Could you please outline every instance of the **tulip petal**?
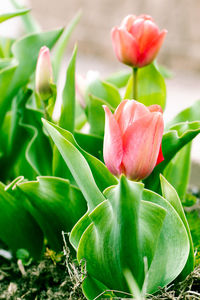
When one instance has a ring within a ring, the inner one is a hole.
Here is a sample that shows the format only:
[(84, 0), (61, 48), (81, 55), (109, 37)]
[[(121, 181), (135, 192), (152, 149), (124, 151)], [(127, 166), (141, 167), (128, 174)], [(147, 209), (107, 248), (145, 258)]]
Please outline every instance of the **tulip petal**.
[(146, 50), (140, 57), (139, 62), (139, 66), (141, 67), (146, 65), (150, 63), (154, 60), (158, 53), (161, 47), (167, 32), (166, 30), (163, 30), (155, 40), (153, 40), (149, 47)]
[(125, 100), (121, 102), (114, 114), (114, 116), (121, 130), (122, 136), (128, 127), (132, 125), (132, 123), (136, 121), (138, 119), (149, 113), (149, 111), (147, 107), (145, 105), (134, 100)]
[(163, 113), (162, 107), (159, 105), (156, 104), (148, 106), (149, 111), (152, 112), (158, 112)]
[(103, 154), (105, 163), (108, 169), (115, 175), (120, 175), (122, 170), (121, 169), (121, 164), (123, 155), (122, 138), (121, 134), (120, 129), (114, 117), (107, 106), (103, 106), (103, 107), (105, 111), (105, 130), (104, 139)]
[(159, 30), (156, 24), (150, 20), (146, 20), (145, 22), (144, 20), (143, 31), (143, 32), (140, 38), (139, 39), (138, 44), (139, 42), (139, 47), (140, 53), (143, 53), (148, 47), (149, 49), (149, 45), (153, 43), (151, 42), (154, 41), (159, 35)]
[(160, 163), (164, 160), (164, 157), (162, 152), (162, 148), (160, 145), (160, 148), (157, 160), (156, 165), (158, 165)]
[(111, 34), (112, 38), (112, 42), (115, 53), (118, 59), (125, 64), (133, 66), (137, 64), (137, 60), (139, 52), (138, 51), (138, 46), (136, 41), (134, 37), (127, 31), (123, 28), (120, 29), (116, 27), (114, 29), (113, 27)]
[(162, 114), (158, 112), (153, 112), (136, 121), (128, 128), (123, 137), (123, 149), (124, 153), (122, 161), (124, 168), (126, 176), (133, 180), (139, 180), (144, 178), (148, 176), (152, 171), (156, 164), (160, 148), (164, 128), (164, 124)]
[(122, 22), (121, 25), (122, 29), (124, 27), (129, 33), (131, 28), (131, 27), (133, 23), (137, 17), (134, 15), (129, 15), (125, 17)]

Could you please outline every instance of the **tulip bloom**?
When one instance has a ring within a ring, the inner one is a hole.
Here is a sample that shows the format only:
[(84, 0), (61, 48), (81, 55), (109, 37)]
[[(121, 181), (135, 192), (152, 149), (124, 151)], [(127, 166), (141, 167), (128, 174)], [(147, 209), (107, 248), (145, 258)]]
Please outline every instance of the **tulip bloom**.
[(40, 96), (42, 100), (48, 100), (48, 99), (52, 94), (51, 84), (53, 81), (53, 74), (51, 62), (50, 57), (49, 49), (45, 46), (43, 46), (40, 50), (38, 57), (36, 69), (36, 76), (35, 81), (36, 79), (36, 91), (39, 96)]
[(145, 66), (151, 63), (155, 58), (162, 44), (164, 39), (167, 32), (166, 30), (159, 31), (159, 29), (150, 16), (146, 15), (141, 15), (137, 17), (134, 15), (128, 15), (123, 21), (120, 27), (114, 27), (111, 32), (113, 47), (116, 55), (119, 60), (123, 63), (131, 66), (135, 68), (140, 68)]
[(146, 178), (153, 171), (154, 167), (164, 159), (162, 154), (161, 145), (164, 127), (164, 123), (163, 119), (162, 110), (159, 105), (153, 105), (148, 107), (134, 100), (124, 100), (118, 107), (113, 115), (107, 106), (103, 106), (106, 114), (105, 125), (104, 146), (103, 151), (105, 164), (112, 173), (117, 176), (124, 173), (129, 179), (137, 181)]

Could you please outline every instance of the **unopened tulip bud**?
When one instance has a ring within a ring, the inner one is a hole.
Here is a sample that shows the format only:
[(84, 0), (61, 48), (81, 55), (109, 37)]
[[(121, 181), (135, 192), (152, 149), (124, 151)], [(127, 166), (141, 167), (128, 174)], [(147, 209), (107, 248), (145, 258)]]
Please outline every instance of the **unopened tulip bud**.
[(123, 21), (120, 27), (114, 27), (111, 32), (112, 38), (113, 47), (116, 55), (119, 60), (123, 63), (131, 66), (135, 68), (140, 68), (145, 66), (149, 64), (154, 60), (157, 55), (164, 40), (165, 36), (167, 32), (166, 30), (159, 31), (159, 29), (150, 16), (146, 15), (142, 15), (137, 17), (134, 15), (128, 15)]
[(103, 106), (106, 114), (105, 126), (104, 145), (103, 153), (105, 164), (112, 173), (117, 176), (124, 173), (129, 179), (137, 181), (146, 178), (153, 171), (154, 167), (164, 159), (162, 155), (161, 145), (164, 127), (163, 116), (160, 107), (157, 105), (148, 107), (134, 100), (124, 100), (118, 107), (113, 115), (107, 106)]
[(43, 46), (40, 50), (38, 57), (36, 69), (36, 79), (35, 77), (36, 83), (36, 91), (42, 100), (48, 100), (52, 94), (53, 93), (52, 91), (51, 84), (53, 81), (53, 75), (51, 62), (50, 57), (49, 49), (45, 46)]

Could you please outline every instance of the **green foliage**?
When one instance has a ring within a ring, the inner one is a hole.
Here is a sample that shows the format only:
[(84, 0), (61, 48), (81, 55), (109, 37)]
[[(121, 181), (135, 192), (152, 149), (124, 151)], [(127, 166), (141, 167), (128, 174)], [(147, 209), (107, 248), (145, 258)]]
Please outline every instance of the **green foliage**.
[(164, 286), (176, 278), (183, 268), (187, 259), (189, 251), (189, 242), (186, 230), (180, 218), (172, 206), (165, 199), (150, 191), (144, 190), (142, 184), (128, 181), (122, 176), (120, 182), (116, 187), (111, 187), (105, 191), (106, 200), (96, 207), (89, 215), (92, 222), (83, 233), (78, 246), (78, 260), (84, 259), (86, 263), (88, 275), (83, 285), (83, 289), (85, 294), (88, 299), (92, 299), (105, 290), (116, 290), (125, 292), (129, 292), (126, 279), (124, 275), (124, 270), (129, 269), (140, 288), (141, 288), (144, 281), (144, 271), (143, 256), (147, 257), (148, 265), (148, 274), (147, 293), (155, 292), (159, 286)]
[(4, 22), (5, 21), (14, 17), (19, 16), (26, 14), (31, 10), (28, 9), (19, 9), (17, 10), (12, 12), (1, 14), (0, 15), (0, 23)]
[(38, 223), (43, 231), (45, 237), (46, 237), (51, 248), (57, 251), (61, 251), (63, 247), (63, 242), (61, 232), (70, 232), (72, 228), (75, 224), (82, 216), (86, 212), (87, 206), (82, 194), (79, 189), (71, 185), (70, 185), (68, 181), (60, 178), (52, 177), (38, 177), (37, 181), (33, 181), (21, 183), (17, 185), (20, 195), (20, 191), (26, 195), (27, 200), (26, 202), (27, 208), (30, 213)]
[[(150, 65), (140, 69), (138, 69), (138, 101), (148, 106), (155, 104), (159, 104), (162, 108), (163, 109), (165, 108), (166, 98), (166, 87), (164, 79), (154, 64)], [(131, 76), (127, 85), (125, 94), (124, 99), (132, 99), (133, 91), (133, 76)]]
[[(162, 162), (154, 168), (154, 170), (148, 178), (144, 180), (145, 184), (146, 187), (158, 192), (160, 192), (159, 174), (163, 172), (165, 168), (175, 155), (186, 145), (192, 141), (200, 132), (200, 123), (199, 121), (193, 122), (189, 122), (185, 122), (179, 123), (173, 126), (163, 135), (162, 144), (162, 149), (164, 157), (164, 161)], [(187, 179), (186, 177), (186, 181), (187, 183)]]
[(12, 192), (11, 187), (7, 187), (2, 183), (0, 183), (0, 209), (1, 213), (0, 224), (0, 238), (15, 254), (18, 249), (22, 248), (27, 249), (31, 256), (36, 259), (40, 257), (43, 246), (43, 234), (39, 226), (36, 221), (25, 208), (25, 201), (24, 197), (18, 197)]
[(53, 64), (54, 76), (56, 83), (58, 78), (61, 64), (64, 54), (67, 44), (68, 46), (69, 39), (73, 31), (80, 20), (81, 16), (81, 12), (79, 11), (71, 21), (65, 29), (61, 37), (55, 47), (54, 51), (53, 60)]

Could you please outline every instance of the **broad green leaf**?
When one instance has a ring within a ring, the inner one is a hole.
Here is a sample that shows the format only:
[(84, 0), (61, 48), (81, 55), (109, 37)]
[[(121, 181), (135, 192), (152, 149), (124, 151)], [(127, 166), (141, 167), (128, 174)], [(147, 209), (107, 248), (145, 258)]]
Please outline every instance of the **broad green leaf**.
[(161, 176), (161, 185), (163, 197), (172, 205), (179, 215), (184, 225), (187, 232), (190, 244), (190, 253), (186, 264), (183, 270), (179, 276), (179, 280), (182, 281), (191, 273), (194, 268), (194, 251), (192, 239), (189, 227), (183, 208), (182, 204), (178, 195), (176, 191), (162, 175)]
[(29, 78), (34, 71), (36, 66), (37, 59), (40, 48), (45, 45), (51, 49), (59, 38), (62, 32), (62, 28), (61, 30), (57, 30), (35, 34), (28, 35), (23, 38), (18, 40), (13, 44), (12, 49), (14, 56), (17, 60), (19, 64), (11, 80), (7, 85), (6, 94), (3, 96), (1, 96), (0, 119), (0, 126), (2, 123), (5, 115), (7, 111), (11, 104), (12, 100), (18, 92), (20, 88), (28, 83)]
[(80, 20), (81, 16), (81, 12), (80, 10), (70, 22), (64, 31), (56, 46), (55, 46), (53, 58), (53, 62), (54, 76), (56, 83), (57, 81), (61, 64), (64, 54), (64, 53), (70, 37), (74, 29)]
[(75, 223), (80, 219), (87, 209), (87, 205), (85, 200), (82, 194), (79, 189), (70, 185), (68, 181), (60, 178), (52, 177), (38, 177), (36, 181), (27, 182), (18, 184), (17, 186), (26, 196), (28, 200), (27, 207), (34, 218), (36, 219), (44, 233), (45, 238), (46, 237), (51, 248), (57, 251), (61, 251), (63, 247), (62, 231), (66, 232), (70, 232)]
[(159, 174), (163, 172), (165, 168), (171, 160), (184, 146), (192, 141), (192, 139), (196, 137), (200, 132), (200, 121), (195, 121), (197, 122), (189, 122), (179, 123), (173, 126), (163, 135), (162, 144), (162, 149), (164, 157), (164, 161), (163, 161), (154, 168), (154, 170), (148, 178), (144, 180), (145, 184), (146, 187), (158, 192), (160, 192), (160, 187)]
[(10, 142), (8, 151), (7, 155), (4, 160), (4, 164), (9, 176), (8, 178), (13, 178), (22, 174), (28, 179), (32, 180), (37, 175), (52, 175), (52, 151), (50, 143), (48, 138), (45, 134), (42, 129), (42, 125), (41, 118), (43, 117), (43, 113), (34, 109), (28, 108), (25, 107), (25, 103), (30, 95), (31, 91), (27, 89), (27, 92), (23, 91), (20, 93), (16, 100), (13, 104), (11, 129), (10, 130)]
[[(138, 99), (135, 99), (138, 101), (148, 106), (155, 104), (159, 104), (163, 109), (165, 108), (166, 96), (166, 87), (164, 79), (154, 64), (150, 65), (140, 69), (138, 69)], [(124, 99), (132, 99), (133, 97), (133, 76), (131, 76), (127, 85), (127, 88), (125, 94)]]
[(10, 67), (14, 65), (13, 59), (11, 58), (0, 58), (0, 70), (2, 70), (8, 67)]
[(6, 186), (2, 183), (0, 183), (0, 238), (15, 254), (18, 249), (23, 248), (28, 250), (31, 256), (37, 259), (40, 257), (43, 247), (43, 235), (41, 230), (35, 220), (25, 208), (24, 198), (22, 197), (19, 198), (17, 197), (7, 190), (5, 190)]
[[(0, 115), (1, 117), (1, 112), (4, 111), (4, 115), (6, 113), (11, 103), (6, 103), (4, 99), (6, 99), (7, 95), (7, 92), (12, 80), (15, 73), (16, 72), (17, 64), (13, 65), (15, 66), (10, 66), (1, 70), (0, 73), (0, 91), (1, 95), (0, 100)], [(3, 120), (0, 121), (1, 123), (2, 121), (1, 125), (3, 122)]]
[(200, 100), (197, 100), (192, 106), (187, 108), (182, 111), (170, 121), (168, 122), (166, 126), (166, 130), (168, 130), (174, 125), (178, 123), (189, 121), (189, 122), (198, 121), (200, 120)]
[(189, 143), (184, 146), (172, 159), (168, 164), (164, 170), (163, 174), (165, 178), (169, 181), (176, 190), (181, 200), (184, 200), (188, 185), (190, 177), (191, 157), (191, 143)]
[(61, 114), (59, 122), (59, 126), (73, 133), (75, 124), (75, 65), (76, 61), (77, 47), (75, 46), (67, 71), (65, 84), (62, 96), (62, 101)]
[[(116, 290), (124, 292), (129, 292), (124, 271), (129, 269), (141, 290), (144, 280), (144, 272), (143, 257), (147, 257), (149, 272), (148, 286), (147, 293), (155, 292), (159, 286), (164, 286), (174, 280), (182, 270), (186, 262), (189, 251), (189, 242), (185, 228), (180, 218), (172, 206), (162, 197), (150, 191), (144, 190), (142, 184), (129, 181), (124, 176), (116, 187), (109, 187), (105, 192), (106, 200), (95, 208), (89, 215), (92, 222), (83, 233), (78, 248), (78, 260), (85, 259), (88, 274), (86, 282), (83, 287), (88, 299), (94, 299), (95, 291), (98, 296), (101, 283), (108, 290)], [(95, 283), (90, 280), (90, 278), (94, 279)]]
[(42, 123), (41, 118), (43, 117), (43, 113), (39, 111), (32, 109), (25, 109), (22, 120), (20, 122), (20, 127), (21, 125), (29, 136), (28, 144), (26, 149), (25, 156), (27, 160), (35, 172), (39, 175), (52, 175), (52, 169), (51, 165), (52, 159), (52, 151), (50, 143), (48, 137), (44, 133), (42, 129)]
[(121, 97), (117, 88), (113, 85), (105, 81), (102, 81), (98, 79), (96, 79), (92, 81), (87, 88), (86, 94), (87, 98), (86, 99), (87, 103), (89, 103), (89, 99), (88, 98), (91, 94), (97, 98), (98, 98), (104, 101), (109, 105), (114, 108), (115, 108), (119, 105), (121, 101)]
[(76, 132), (75, 131), (74, 136), (79, 146), (87, 152), (93, 156), (94, 156), (99, 159), (102, 160), (103, 154), (103, 138), (95, 135), (82, 133), (80, 132)]
[[(90, 168), (96, 184), (100, 190), (101, 192), (110, 185), (117, 184), (118, 180), (116, 179), (114, 175), (112, 175), (105, 165), (99, 160), (82, 149), (76, 142), (72, 134), (69, 132), (52, 123), (48, 122), (48, 127), (51, 128), (52, 126), (52, 134), (55, 135), (55, 144), (56, 144), (62, 156), (66, 156), (68, 152), (68, 150), (65, 144), (66, 142), (66, 145), (71, 144), (72, 148), (70, 149), (75, 149), (73, 148), (74, 146), (76, 150), (75, 152), (77, 156), (79, 152), (79, 158), (82, 160), (84, 156), (85, 161), (84, 162), (84, 166), (87, 161), (88, 168), (87, 166), (86, 170)], [(67, 161), (69, 160), (68, 159), (63, 157), (71, 172), (72, 172), (72, 167), (70, 168), (71, 163)], [(59, 145), (57, 140), (58, 138), (62, 141), (62, 145)], [(80, 135), (78, 132), (75, 136), (79, 138), (80, 140)], [(78, 173), (80, 173), (80, 169), (82, 171), (80, 167), (81, 164), (79, 164)], [(91, 140), (91, 137), (88, 139), (89, 136), (86, 136), (87, 140)], [(64, 153), (66, 150), (66, 155), (61, 153), (63, 152)], [(44, 123), (46, 124), (47, 123), (44, 119)], [(88, 173), (85, 173), (85, 177), (86, 175)], [(76, 167), (76, 164), (73, 166)], [(70, 156), (72, 155), (71, 153)], [(77, 163), (78, 165), (78, 160)], [(82, 191), (81, 187), (80, 188)]]
[[(38, 23), (33, 17), (31, 13), (29, 13), (27, 14), (22, 16), (21, 18), (24, 24), (24, 27), (27, 33), (33, 33), (41, 31)], [(15, 8), (19, 10), (20, 9), (25, 9), (25, 7), (19, 3), (18, 2), (20, 1), (16, 0), (10, 0), (12, 4)]]
[[(10, 153), (14, 144), (17, 143), (21, 135), (21, 131), (19, 129), (19, 122), (23, 115), (25, 107), (25, 105), (32, 94), (32, 90), (28, 89), (27, 90), (23, 89), (21, 89), (18, 94), (15, 100), (16, 101), (13, 101), (11, 109), (11, 125), (9, 137), (9, 148), (8, 153)], [(16, 148), (13, 154), (12, 152), (12, 155), (16, 155)]]
[(0, 23), (1, 23), (7, 20), (17, 16), (23, 15), (29, 12), (31, 10), (27, 9), (19, 9), (14, 11), (1, 14), (0, 15)]
[(100, 136), (102, 136), (104, 135), (105, 117), (105, 113), (103, 107), (103, 105), (107, 105), (107, 103), (103, 100), (98, 98), (91, 94), (90, 96), (89, 94), (89, 101), (87, 109), (88, 121), (90, 125), (90, 133), (93, 134)]
[(118, 88), (121, 88), (126, 86), (131, 75), (130, 72), (125, 71), (121, 71), (116, 73), (110, 75), (110, 76), (105, 79), (105, 81), (110, 83)]
[(157, 243), (157, 247), (154, 255), (152, 263), (148, 272), (147, 293), (151, 294), (158, 290), (158, 287), (164, 287), (175, 279), (180, 274), (184, 267), (187, 261), (190, 249), (190, 245), (187, 232), (183, 223), (175, 208), (165, 199), (159, 195), (149, 190), (144, 190), (143, 195), (143, 200), (148, 201), (164, 208), (167, 212), (166, 216), (164, 220), (162, 229)]
[(97, 186), (89, 166), (86, 160), (77, 148), (58, 131), (58, 127), (47, 121), (43, 119), (44, 125), (58, 149), (66, 163), (68, 167), (84, 196), (88, 204), (89, 211), (95, 207), (104, 200), (104, 197)]

